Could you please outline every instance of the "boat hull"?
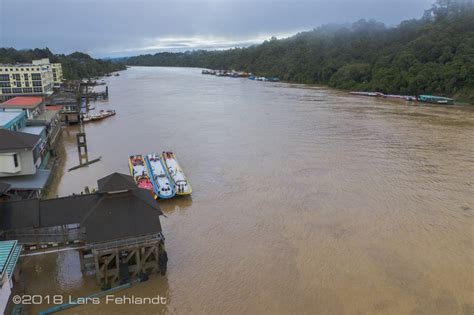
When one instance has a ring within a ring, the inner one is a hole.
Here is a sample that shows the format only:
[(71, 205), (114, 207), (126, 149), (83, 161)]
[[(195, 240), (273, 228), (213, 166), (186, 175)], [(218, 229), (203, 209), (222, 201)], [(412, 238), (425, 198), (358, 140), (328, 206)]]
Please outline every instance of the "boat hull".
[(129, 166), (131, 175), (139, 188), (145, 189), (153, 192), (153, 186), (148, 173), (143, 156), (139, 155), (129, 156)]
[[(166, 170), (166, 166), (163, 164), (161, 156), (157, 154), (153, 154), (145, 156), (145, 159), (148, 170), (149, 175), (152, 182), (155, 194), (158, 198), (162, 199), (166, 199), (173, 198), (176, 194), (174, 188), (174, 184), (167, 171)], [(160, 179), (158, 178), (161, 174), (167, 177), (162, 180), (166, 183), (167, 181), (171, 190), (169, 193), (165, 194), (162, 191), (162, 185), (160, 185)], [(160, 159), (157, 161), (152, 161), (150, 156), (154, 156)]]
[(167, 172), (172, 179), (175, 184), (175, 190), (177, 195), (190, 195), (192, 192), (192, 188), (190, 183), (188, 179), (184, 173), (175, 156), (173, 152), (164, 152), (161, 156), (164, 163), (166, 167)]

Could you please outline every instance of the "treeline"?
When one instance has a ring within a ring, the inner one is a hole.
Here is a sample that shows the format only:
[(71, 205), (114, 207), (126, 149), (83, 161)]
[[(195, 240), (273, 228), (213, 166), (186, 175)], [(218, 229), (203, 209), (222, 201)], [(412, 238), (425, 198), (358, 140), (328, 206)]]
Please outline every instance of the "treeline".
[(119, 63), (97, 59), (95, 59), (88, 55), (83, 53), (77, 52), (68, 55), (58, 54), (54, 54), (47, 48), (43, 49), (23, 50), (17, 50), (13, 48), (0, 48), (0, 64), (31, 63), (32, 60), (44, 58), (49, 58), (51, 63), (61, 63), (62, 65), (63, 75), (65, 79), (75, 79), (90, 78), (103, 75), (112, 72), (126, 69), (125, 63)]
[(266, 76), (277, 76), (284, 80), (305, 83), (325, 84), (333, 87), (350, 90), (371, 90), (386, 93), (416, 95), (423, 93), (449, 96), (474, 101), (474, 6), (472, 0), (462, 1), (439, 0), (421, 18), (403, 22), (396, 28), (387, 28), (384, 24), (371, 20), (361, 20), (348, 27), (325, 26), (284, 39), (271, 39), (259, 45), (222, 51), (196, 51), (181, 53), (158, 53), (154, 55), (143, 55), (129, 58), (126, 64), (145, 66), (177, 66), (243, 70)]

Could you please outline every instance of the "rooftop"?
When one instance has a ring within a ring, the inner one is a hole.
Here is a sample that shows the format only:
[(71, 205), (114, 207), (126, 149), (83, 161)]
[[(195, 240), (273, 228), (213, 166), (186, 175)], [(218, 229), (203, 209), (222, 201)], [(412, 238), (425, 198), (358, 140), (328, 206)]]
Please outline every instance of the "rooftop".
[(41, 97), (35, 97), (33, 96), (29, 97), (23, 96), (19, 96), (8, 100), (0, 104), (1, 109), (2, 108), (34, 108), (38, 106), (43, 102), (43, 98)]
[(28, 127), (24, 127), (21, 131), (25, 133), (36, 135), (40, 136), (44, 131), (45, 130), (45, 126), (26, 126)]
[(114, 173), (98, 180), (98, 191), (103, 192), (110, 191), (108, 192), (128, 190), (136, 188), (136, 184), (131, 176), (118, 173)]
[(7, 273), (8, 277), (11, 278), (13, 273), (13, 270), (18, 260), (21, 249), (21, 247), (16, 240), (10, 240), (8, 241), (0, 241), (0, 270), (1, 278), (3, 278), (5, 273)]
[(16, 176), (4, 177), (1, 178), (2, 182), (11, 186), (10, 189), (13, 190), (38, 190), (43, 189), (47, 182), (51, 173), (51, 170), (41, 169), (37, 169), (35, 174), (31, 175)]
[(0, 195), (8, 191), (11, 185), (0, 181)]
[[(40, 229), (79, 223), (81, 228), (85, 230), (84, 240), (90, 243), (104, 242), (143, 235), (154, 234), (161, 232), (161, 226), (159, 216), (163, 214), (149, 191), (137, 188), (135, 184), (133, 189), (117, 191), (100, 191), (96, 193), (41, 200), (42, 199), (32, 199), (0, 203), (0, 229), (7, 231), (22, 231), (26, 229)], [(115, 173), (100, 180), (102, 189), (107, 185), (120, 182), (125, 183), (128, 187), (126, 175)]]
[(26, 112), (18, 110), (20, 111), (10, 111), (6, 112), (4, 111), (0, 111), (0, 127), (7, 125), (7, 124), (21, 116), (25, 116), (25, 113)]
[(40, 139), (39, 136), (21, 132), (0, 129), (0, 151), (16, 150), (29, 149), (33, 149)]

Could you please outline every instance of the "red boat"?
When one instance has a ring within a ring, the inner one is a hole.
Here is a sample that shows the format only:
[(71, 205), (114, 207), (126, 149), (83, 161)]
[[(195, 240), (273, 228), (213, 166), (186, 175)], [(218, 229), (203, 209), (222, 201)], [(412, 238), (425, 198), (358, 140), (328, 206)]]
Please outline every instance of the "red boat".
[(146, 166), (145, 161), (142, 155), (134, 155), (130, 156), (129, 160), (130, 172), (136, 183), (138, 187), (149, 190), (153, 192), (153, 186), (148, 173)]

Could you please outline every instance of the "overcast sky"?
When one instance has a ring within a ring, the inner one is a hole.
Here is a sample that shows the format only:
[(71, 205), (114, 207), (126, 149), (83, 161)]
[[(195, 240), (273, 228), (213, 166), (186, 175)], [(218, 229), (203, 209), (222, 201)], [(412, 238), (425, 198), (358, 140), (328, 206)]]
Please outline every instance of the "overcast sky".
[(424, 10), (429, 8), (435, 0), (236, 0), (177, 0), (171, 1), (149, 0), (0, 0), (0, 46), (20, 49), (49, 47), (54, 53), (70, 53), (76, 51), (86, 52), (95, 57), (124, 56), (161, 51), (181, 51), (201, 48), (208, 49), (221, 49), (258, 43), (273, 36), (280, 38), (285, 37), (329, 23), (351, 23), (362, 18), (378, 20), (392, 26), (404, 20), (421, 17)]

